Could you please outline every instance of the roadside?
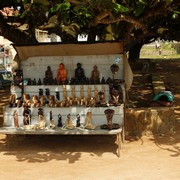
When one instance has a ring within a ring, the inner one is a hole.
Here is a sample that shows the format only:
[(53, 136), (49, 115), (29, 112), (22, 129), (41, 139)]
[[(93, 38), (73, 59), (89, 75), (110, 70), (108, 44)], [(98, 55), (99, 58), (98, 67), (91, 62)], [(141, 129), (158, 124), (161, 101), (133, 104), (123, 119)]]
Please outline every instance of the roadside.
[[(12, 136), (10, 139), (10, 147), (6, 146), (6, 135), (0, 135), (0, 179), (10, 180), (14, 178), (18, 180), (31, 180), (38, 179), (57, 180), (61, 179), (66, 180), (72, 179), (83, 180), (88, 180), (92, 179), (103, 180), (109, 179), (118, 180), (137, 180), (135, 179), (141, 180), (160, 179), (167, 180), (171, 179), (176, 180), (180, 179), (179, 165), (180, 163), (180, 129), (173, 134), (167, 134), (162, 136), (156, 135), (150, 135), (144, 136), (138, 139), (134, 137), (129, 137), (123, 144), (120, 159), (116, 155), (117, 146), (115, 143), (116, 140), (114, 136), (17, 136)], [(137, 106), (148, 106), (151, 99), (148, 98), (153, 96), (151, 87), (149, 74), (153, 72), (153, 67), (147, 71), (149, 72), (135, 71), (135, 79), (132, 88), (129, 93), (130, 101)], [(171, 63), (167, 65), (168, 70), (162, 67), (160, 62), (158, 67), (162, 77), (173, 93), (175, 97), (174, 105), (175, 105), (177, 112), (176, 118), (179, 118), (179, 106), (180, 102), (179, 79), (179, 63), (174, 65), (176, 66), (169, 69)], [(9, 89), (5, 90), (0, 90), (0, 117), (2, 120), (2, 106), (8, 102)]]

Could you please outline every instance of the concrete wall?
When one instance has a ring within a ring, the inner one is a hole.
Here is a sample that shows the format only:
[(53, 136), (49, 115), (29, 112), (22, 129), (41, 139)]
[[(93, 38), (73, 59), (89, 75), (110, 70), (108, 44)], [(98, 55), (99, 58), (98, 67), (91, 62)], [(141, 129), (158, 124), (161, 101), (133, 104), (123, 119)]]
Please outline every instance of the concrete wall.
[(131, 109), (127, 109), (126, 112), (126, 133), (132, 135), (143, 135), (149, 132), (156, 134), (161, 134), (172, 133), (175, 129), (175, 123), (174, 108), (172, 107), (158, 107), (154, 108), (147, 108), (135, 109), (137, 108)]

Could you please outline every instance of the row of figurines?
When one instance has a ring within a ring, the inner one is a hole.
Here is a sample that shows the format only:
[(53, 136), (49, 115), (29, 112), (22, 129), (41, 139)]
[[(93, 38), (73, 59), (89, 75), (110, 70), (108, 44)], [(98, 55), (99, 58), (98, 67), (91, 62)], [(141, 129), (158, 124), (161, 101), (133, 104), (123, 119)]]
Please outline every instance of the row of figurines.
[[(43, 82), (39, 77), (38, 82), (34, 77), (34, 80), (29, 79), (27, 84), (30, 85), (51, 85), (70, 84), (108, 84), (113, 80), (109, 77), (106, 81), (104, 77), (100, 78), (100, 73), (97, 66), (95, 64), (91, 73), (91, 77), (89, 78), (88, 79), (85, 75), (84, 69), (82, 67), (81, 63), (77, 63), (77, 68), (75, 69), (75, 73), (74, 77), (69, 80), (68, 79), (67, 72), (65, 67), (63, 63), (62, 62), (59, 66), (56, 77), (53, 76), (53, 71), (52, 71), (50, 66), (48, 66), (46, 71), (45, 72), (45, 77), (43, 78)], [(23, 72), (20, 68), (19, 70), (16, 70), (14, 74), (14, 84), (17, 84), (21, 82), (23, 77)]]
[[(86, 113), (85, 122), (83, 125), (81, 122), (81, 118), (79, 114), (76, 115), (76, 124), (73, 123), (71, 116), (71, 114), (68, 114), (65, 122), (63, 125), (61, 113), (58, 116), (58, 122), (57, 127), (61, 127), (63, 129), (69, 129), (82, 128), (86, 129), (93, 130), (97, 127), (96, 125), (92, 124), (92, 113), (93, 112), (89, 111)], [(31, 123), (31, 110), (27, 107), (26, 107), (23, 112), (23, 127), (26, 129), (41, 130), (46, 129), (48, 128), (44, 115), (43, 109), (39, 108), (38, 115), (38, 123), (33, 125)], [(115, 111), (112, 109), (106, 109), (104, 112), (107, 119), (107, 124), (100, 125), (101, 129), (106, 129), (110, 130), (119, 128), (120, 127), (119, 124), (115, 123), (113, 123), (113, 116)], [(14, 122), (14, 126), (15, 128), (19, 128), (19, 116), (17, 111), (15, 110), (13, 114)], [(56, 126), (55, 121), (53, 118), (52, 111), (50, 111), (49, 126), (51, 129), (55, 129)]]
[(31, 99), (29, 94), (23, 94), (21, 98), (16, 98), (16, 94), (11, 94), (9, 100), (9, 106), (12, 107), (21, 107), (25, 105), (28, 105), (28, 107), (41, 107), (45, 106), (50, 107), (70, 107), (75, 106), (96, 107), (102, 107), (113, 106), (117, 106), (121, 105), (122, 101), (122, 95), (120, 91), (116, 89), (111, 90), (110, 93), (110, 97), (108, 102), (106, 102), (106, 99), (105, 86), (102, 86), (102, 90), (98, 92), (98, 87), (96, 86), (95, 85), (93, 97), (92, 95), (91, 88), (92, 87), (88, 87), (87, 92), (87, 96), (86, 98), (84, 94), (84, 90), (83, 86), (81, 86), (80, 91), (80, 97), (76, 96), (75, 86), (71, 86), (71, 97), (67, 96), (67, 92), (66, 87), (65, 85), (63, 88), (63, 98), (64, 99), (60, 100), (60, 91), (55, 91), (56, 95), (50, 95), (50, 91), (48, 87), (45, 90), (45, 94), (44, 96), (44, 91), (43, 89), (39, 89), (39, 95), (33, 95)]

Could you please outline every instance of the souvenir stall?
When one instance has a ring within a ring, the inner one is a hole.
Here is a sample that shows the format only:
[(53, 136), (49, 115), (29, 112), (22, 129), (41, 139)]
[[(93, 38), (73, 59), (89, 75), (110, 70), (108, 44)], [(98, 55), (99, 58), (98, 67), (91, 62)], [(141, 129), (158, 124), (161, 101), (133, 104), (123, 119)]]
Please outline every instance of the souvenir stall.
[(11, 87), (11, 93), (8, 106), (4, 108), (4, 126), (0, 129), (0, 133), (8, 134), (55, 135), (117, 135), (118, 149), (117, 154), (120, 155), (121, 142), (124, 138), (125, 109), (126, 89), (131, 82), (130, 71), (129, 65), (127, 61), (126, 56), (123, 52), (123, 43), (117, 42), (98, 43), (89, 44), (85, 43), (69, 44), (58, 43), (54, 44), (44, 43), (36, 45), (13, 45), (17, 52), (16, 60), (19, 66), (14, 72), (14, 81)]

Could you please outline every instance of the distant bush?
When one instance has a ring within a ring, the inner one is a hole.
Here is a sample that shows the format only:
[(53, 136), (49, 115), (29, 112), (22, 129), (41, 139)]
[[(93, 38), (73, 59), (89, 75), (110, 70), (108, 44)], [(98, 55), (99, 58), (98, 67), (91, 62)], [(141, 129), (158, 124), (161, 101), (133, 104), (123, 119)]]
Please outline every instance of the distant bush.
[(174, 48), (177, 52), (177, 54), (180, 54), (180, 43), (178, 42), (176, 43), (172, 43), (172, 48)]

